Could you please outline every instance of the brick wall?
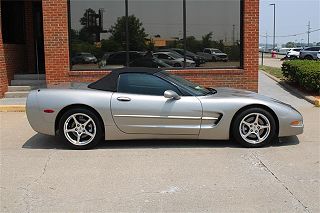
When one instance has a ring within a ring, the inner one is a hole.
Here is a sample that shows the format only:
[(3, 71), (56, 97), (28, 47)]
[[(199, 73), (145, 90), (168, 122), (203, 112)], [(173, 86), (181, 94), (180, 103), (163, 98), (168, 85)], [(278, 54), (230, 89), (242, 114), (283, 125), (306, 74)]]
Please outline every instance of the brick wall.
[(7, 89), (8, 83), (7, 78), (7, 74), (5, 68), (4, 50), (3, 47), (2, 33), (1, 31), (2, 27), (1, 20), (1, 3), (0, 6), (0, 98), (2, 98)]
[[(69, 63), (68, 40), (68, 15), (67, 1), (63, 0), (43, 0), (43, 10), (45, 49), (46, 65), (46, 78), (48, 84), (53, 84), (76, 81), (79, 82), (83, 82), (94, 81), (109, 72), (106, 71), (70, 71)], [(244, 55), (243, 69), (232, 69), (220, 70), (216, 69), (200, 70), (185, 70), (173, 71), (177, 74), (205, 86), (223, 86), (247, 89), (253, 91), (257, 91), (258, 87), (258, 34), (259, 12), (259, 0), (244, 0), (244, 39), (243, 44), (244, 48), (243, 57)]]

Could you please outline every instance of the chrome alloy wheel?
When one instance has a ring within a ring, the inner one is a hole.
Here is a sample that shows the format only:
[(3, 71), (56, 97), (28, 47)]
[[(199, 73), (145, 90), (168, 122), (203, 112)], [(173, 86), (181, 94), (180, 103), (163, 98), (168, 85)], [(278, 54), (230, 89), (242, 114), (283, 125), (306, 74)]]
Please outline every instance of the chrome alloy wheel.
[(270, 122), (266, 116), (260, 113), (251, 113), (247, 115), (241, 120), (239, 127), (240, 134), (243, 139), (247, 142), (252, 144), (256, 144), (261, 143), (268, 138), (271, 128)]
[(95, 137), (96, 133), (96, 125), (93, 119), (89, 116), (85, 114), (81, 113), (76, 113), (71, 115), (66, 119), (66, 120), (64, 124), (64, 134), (68, 141), (75, 145), (80, 146), (86, 145), (90, 143)]

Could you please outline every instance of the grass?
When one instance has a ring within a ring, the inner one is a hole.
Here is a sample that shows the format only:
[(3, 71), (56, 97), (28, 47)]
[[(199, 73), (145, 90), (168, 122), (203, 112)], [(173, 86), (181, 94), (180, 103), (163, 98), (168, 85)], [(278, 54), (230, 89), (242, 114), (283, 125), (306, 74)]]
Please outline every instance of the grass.
[(264, 71), (280, 79), (283, 79), (284, 77), (282, 73), (282, 72), (281, 68), (277, 68), (268, 66), (261, 66), (260, 64), (259, 69)]

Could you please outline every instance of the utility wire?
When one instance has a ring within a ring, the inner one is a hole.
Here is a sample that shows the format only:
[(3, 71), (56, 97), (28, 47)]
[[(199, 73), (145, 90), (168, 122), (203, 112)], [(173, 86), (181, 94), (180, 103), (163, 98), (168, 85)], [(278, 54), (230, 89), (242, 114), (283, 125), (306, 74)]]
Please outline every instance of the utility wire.
[[(275, 36), (278, 37), (294, 37), (295, 36), (307, 34), (308, 32), (303, 32), (305, 33), (299, 33), (295, 34), (285, 35)], [(309, 31), (309, 34), (310, 33), (317, 32), (315, 31), (320, 31), (320, 27), (319, 29), (317, 29)], [(258, 35), (261, 37), (266, 37), (266, 35)]]

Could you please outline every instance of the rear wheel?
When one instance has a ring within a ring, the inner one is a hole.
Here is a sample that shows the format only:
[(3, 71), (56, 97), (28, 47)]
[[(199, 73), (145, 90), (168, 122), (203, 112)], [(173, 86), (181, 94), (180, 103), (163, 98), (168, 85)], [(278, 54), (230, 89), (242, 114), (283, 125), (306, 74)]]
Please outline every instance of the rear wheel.
[(306, 58), (304, 59), (309, 60), (313, 60), (313, 57), (310, 55), (308, 55), (304, 57)]
[(233, 137), (237, 142), (246, 147), (261, 147), (271, 143), (272, 139), (274, 139), (276, 135), (276, 124), (274, 119), (272, 115), (267, 111), (263, 109), (259, 108), (252, 108), (244, 111), (239, 114), (235, 119), (232, 128)]
[(91, 111), (87, 109), (78, 108), (76, 109), (72, 109), (66, 112), (61, 118), (59, 124), (59, 132), (60, 136), (63, 140), (65, 142), (72, 148), (77, 149), (89, 149), (95, 146), (101, 141), (102, 137), (102, 130), (101, 125), (98, 118), (96, 114)]

